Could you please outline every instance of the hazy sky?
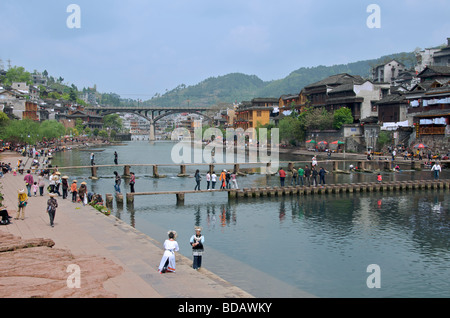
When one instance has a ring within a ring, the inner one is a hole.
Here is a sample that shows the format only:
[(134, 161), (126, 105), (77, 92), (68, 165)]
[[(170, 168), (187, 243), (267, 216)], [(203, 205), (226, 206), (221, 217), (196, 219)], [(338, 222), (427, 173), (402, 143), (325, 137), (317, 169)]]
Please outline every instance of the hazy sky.
[[(443, 44), (450, 35), (450, 0), (444, 0), (351, 0), (347, 1), (327, 0), (123, 0), (94, 1), (74, 0), (0, 0), (0, 57), (6, 66), (9, 58), (12, 65), (23, 66), (28, 70), (48, 71), (54, 77), (63, 76), (64, 82), (73, 83), (80, 89), (96, 84), (99, 92), (115, 92), (125, 98), (149, 99), (156, 93), (163, 93), (181, 84), (194, 85), (207, 78), (237, 72), (258, 76), (264, 80), (281, 79), (300, 67), (347, 63), (422, 48)], [(66, 12), (69, 4), (77, 4), (81, 10), (80, 17), (81, 28), (69, 28), (66, 21), (73, 12)], [(366, 12), (369, 4), (377, 4), (380, 9), (380, 28), (368, 28), (367, 19), (374, 12)]]

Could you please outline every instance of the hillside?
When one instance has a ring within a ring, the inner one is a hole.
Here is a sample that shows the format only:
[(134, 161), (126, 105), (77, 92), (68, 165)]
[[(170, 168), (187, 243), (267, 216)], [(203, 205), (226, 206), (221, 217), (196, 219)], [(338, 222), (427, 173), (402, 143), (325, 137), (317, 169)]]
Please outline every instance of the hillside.
[(220, 103), (227, 103), (240, 102), (246, 100), (250, 100), (257, 97), (278, 97), (285, 94), (296, 94), (300, 92), (303, 87), (310, 84), (321, 80), (329, 76), (341, 73), (348, 73), (354, 75), (359, 75), (365, 78), (369, 78), (371, 73), (371, 68), (388, 60), (395, 59), (403, 63), (409, 68), (413, 68), (416, 60), (414, 53), (399, 53), (381, 57), (376, 59), (355, 62), (353, 63), (328, 66), (321, 65), (316, 67), (304, 68), (297, 69), (284, 78), (266, 82), (254, 75), (248, 75), (240, 73), (233, 73), (222, 76), (209, 78), (195, 85), (191, 86), (180, 85), (176, 88), (150, 100), (145, 101), (143, 105), (174, 106), (179, 106), (194, 105), (203, 107), (216, 105)]

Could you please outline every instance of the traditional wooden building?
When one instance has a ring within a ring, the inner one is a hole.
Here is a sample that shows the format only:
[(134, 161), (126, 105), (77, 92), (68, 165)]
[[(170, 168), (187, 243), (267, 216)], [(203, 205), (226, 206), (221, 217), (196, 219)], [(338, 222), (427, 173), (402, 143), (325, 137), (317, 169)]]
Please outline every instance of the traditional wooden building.
[(39, 121), (38, 106), (37, 102), (27, 101), (25, 103), (25, 111), (23, 111), (23, 114), (22, 119), (29, 119), (35, 121)]
[(418, 76), (422, 81), (415, 85), (405, 96), (408, 103), (408, 107), (407, 114), (410, 120), (416, 129), (416, 136), (419, 137), (427, 135), (440, 135), (444, 136), (448, 134), (450, 123), (450, 67), (446, 66), (428, 66)]
[(344, 107), (349, 108), (352, 112), (355, 122), (360, 122), (368, 118), (377, 118), (378, 112), (376, 102), (388, 95), (390, 84), (384, 83), (374, 83), (370, 80), (366, 80), (359, 76), (355, 76), (345, 73), (331, 76), (323, 80), (305, 87), (304, 92), (309, 104), (314, 107), (322, 107), (331, 112)]
[(389, 123), (396, 123), (405, 121), (407, 118), (406, 116), (407, 112), (408, 102), (405, 97), (405, 94), (399, 91), (397, 93), (393, 93), (386, 96), (374, 104), (377, 106), (378, 116), (378, 124)]

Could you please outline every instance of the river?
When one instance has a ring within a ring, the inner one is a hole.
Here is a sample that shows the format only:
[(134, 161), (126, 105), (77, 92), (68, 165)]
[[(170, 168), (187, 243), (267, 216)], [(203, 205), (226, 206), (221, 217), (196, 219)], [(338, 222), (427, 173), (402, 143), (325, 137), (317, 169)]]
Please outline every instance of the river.
[[(189, 240), (195, 225), (202, 225), (205, 238), (205, 252), (202, 266), (257, 297), (302, 297), (306, 296), (367, 298), (428, 297), (450, 298), (449, 280), (450, 276), (450, 197), (447, 190), (423, 190), (397, 193), (379, 193), (335, 194), (317, 196), (249, 198), (228, 202), (226, 192), (187, 194), (184, 205), (177, 205), (175, 195), (136, 196), (133, 204), (114, 205), (112, 214), (160, 242), (166, 239), (168, 229), (177, 230), (181, 254), (192, 258)], [(171, 163), (171, 151), (175, 144), (171, 142), (127, 142), (119, 146), (102, 146), (95, 154), (96, 165), (113, 164), (114, 150), (118, 152), (119, 164)], [(177, 176), (180, 167), (161, 167), (157, 170), (164, 178), (152, 178), (152, 167), (131, 167), (137, 177), (136, 192), (172, 190), (193, 190), (195, 185), (193, 178)], [(63, 172), (79, 182), (86, 181), (89, 190), (100, 194), (113, 193), (113, 171), (124, 172), (122, 167), (98, 167), (99, 180), (90, 180), (90, 169), (80, 169)], [(89, 165), (90, 151), (74, 150), (56, 153), (52, 165), (67, 166)], [(279, 177), (256, 174), (238, 177), (239, 188), (266, 185), (279, 185)], [(377, 175), (369, 173), (327, 174), (327, 183), (375, 181)], [(382, 172), (384, 180), (402, 180), (431, 179), (431, 171), (403, 171), (399, 173)], [(311, 160), (295, 156), (280, 154), (280, 160)], [(129, 192), (128, 182), (122, 182), (122, 192)], [(196, 167), (188, 167), (187, 173), (193, 176)], [(448, 170), (442, 172), (442, 178), (450, 178)], [(201, 189), (207, 187), (204, 176)]]

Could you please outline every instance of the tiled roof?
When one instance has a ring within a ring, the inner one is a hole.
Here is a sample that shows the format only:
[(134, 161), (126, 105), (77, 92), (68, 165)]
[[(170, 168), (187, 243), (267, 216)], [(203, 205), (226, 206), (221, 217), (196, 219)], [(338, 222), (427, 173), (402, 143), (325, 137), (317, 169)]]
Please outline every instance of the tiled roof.
[(352, 75), (345, 73), (341, 74), (339, 74), (330, 76), (320, 81), (306, 86), (305, 88), (311, 88), (321, 86), (336, 86), (344, 84), (354, 83), (355, 84), (361, 84), (365, 81), (361, 76), (357, 75)]

